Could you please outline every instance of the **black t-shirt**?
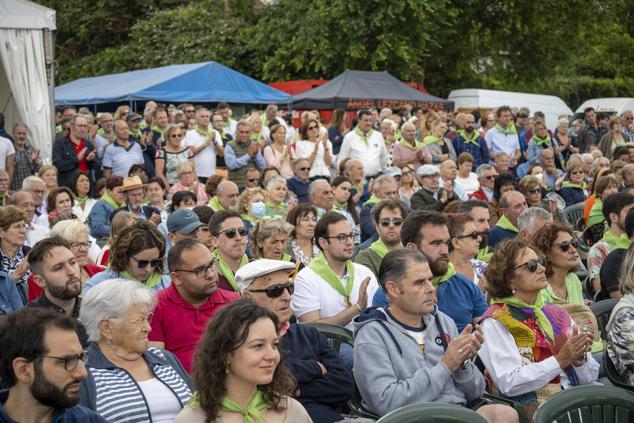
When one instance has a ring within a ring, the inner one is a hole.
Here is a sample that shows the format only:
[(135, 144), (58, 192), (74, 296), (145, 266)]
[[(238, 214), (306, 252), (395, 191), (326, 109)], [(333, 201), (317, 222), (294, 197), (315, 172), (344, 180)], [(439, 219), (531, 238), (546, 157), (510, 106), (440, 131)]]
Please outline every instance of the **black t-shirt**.
[(610, 293), (618, 290), (620, 269), (622, 262), (627, 251), (626, 249), (617, 249), (608, 254), (603, 263), (600, 270), (600, 274), (601, 292), (603, 296), (603, 299), (610, 299)]

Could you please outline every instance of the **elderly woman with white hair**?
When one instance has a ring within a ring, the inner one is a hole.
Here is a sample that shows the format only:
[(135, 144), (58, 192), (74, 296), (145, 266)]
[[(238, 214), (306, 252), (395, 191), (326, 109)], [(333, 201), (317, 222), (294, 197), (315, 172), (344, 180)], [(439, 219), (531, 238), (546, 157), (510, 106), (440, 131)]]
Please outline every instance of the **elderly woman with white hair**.
[(572, 154), (577, 154), (581, 151), (577, 146), (577, 139), (574, 133), (569, 133), (569, 121), (567, 117), (563, 117), (558, 120), (557, 127), (555, 131), (554, 138), (558, 145), (557, 151), (563, 156), (564, 161), (567, 161)]
[(89, 252), (94, 243), (90, 240), (88, 227), (78, 220), (64, 220), (55, 224), (51, 231), (51, 235), (58, 235), (68, 241), (72, 252), (73, 252), (81, 270), (80, 279), (83, 285), (89, 279), (96, 274), (105, 270), (105, 267), (91, 263)]
[(265, 204), (266, 206), (264, 216), (277, 219), (283, 219), (288, 211), (288, 204), (285, 202), (288, 192), (286, 181), (283, 177), (277, 175), (267, 178), (265, 184), (266, 200)]
[(97, 412), (111, 423), (124, 422), (171, 422), (192, 397), (193, 387), (189, 377), (176, 357), (167, 351), (149, 347), (148, 337), (152, 315), (157, 300), (154, 294), (139, 282), (121, 279), (112, 279), (99, 284), (84, 296), (80, 313), (80, 320), (87, 330), (90, 343), (87, 349), (87, 360), (85, 364), (89, 376), (81, 382), (81, 397), (80, 404)]
[(274, 260), (293, 261), (290, 255), (285, 252), (289, 237), (294, 229), (292, 225), (280, 219), (264, 219), (258, 221), (255, 225), (253, 232), (253, 240), (251, 246), (251, 257), (254, 259), (260, 259), (262, 258)]

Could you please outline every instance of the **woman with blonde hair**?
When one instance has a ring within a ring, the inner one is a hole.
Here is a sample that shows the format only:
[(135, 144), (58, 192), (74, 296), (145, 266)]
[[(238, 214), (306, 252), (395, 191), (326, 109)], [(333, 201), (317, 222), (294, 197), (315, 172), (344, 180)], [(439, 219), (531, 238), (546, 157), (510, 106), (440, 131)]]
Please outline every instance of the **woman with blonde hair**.
[(164, 181), (169, 186), (178, 183), (179, 179), (178, 172), (178, 168), (181, 164), (190, 160), (191, 154), (190, 148), (182, 145), (182, 143), (185, 132), (180, 126), (174, 125), (170, 125), (165, 132), (165, 145), (157, 151), (157, 155), (155, 160), (156, 168), (156, 175)]
[(207, 205), (209, 199), (205, 189), (205, 185), (199, 182), (196, 175), (195, 164), (190, 161), (186, 161), (179, 164), (177, 170), (178, 182), (171, 187), (168, 194), (168, 199), (171, 199), (176, 192), (183, 191), (189, 191), (195, 194), (197, 199), (197, 205)]
[(289, 237), (293, 230), (292, 225), (280, 219), (264, 219), (257, 222), (253, 230), (253, 241), (251, 244), (251, 256), (254, 260), (263, 258), (275, 260), (291, 261), (291, 256), (285, 253), (285, 251)]
[(45, 185), (44, 199), (46, 199), (50, 191), (58, 186), (58, 176), (59, 174), (57, 169), (54, 165), (46, 164), (41, 166), (38, 172), (38, 176), (44, 181)]
[(617, 147), (625, 145), (628, 141), (625, 137), (622, 131), (622, 118), (619, 116), (615, 116), (610, 119), (608, 126), (609, 130), (601, 139), (598, 145), (598, 147), (605, 158), (612, 160), (614, 151)]
[(270, 127), (270, 132), (272, 143), (264, 148), (263, 154), (267, 167), (273, 167), (277, 168), (285, 179), (289, 179), (293, 177), (292, 161), (294, 160), (295, 154), (293, 150), (286, 142), (286, 128), (280, 124), (275, 124)]
[(268, 127), (263, 126), (262, 118), (260, 112), (254, 111), (246, 118), (251, 124), (251, 131), (250, 140), (258, 143), (260, 150), (262, 150), (268, 143), (270, 135), (270, 132)]
[(457, 161), (457, 155), (450, 140), (445, 137), (448, 128), (446, 122), (439, 120), (433, 121), (431, 134), (424, 138), (423, 142), (430, 152), (432, 157), (432, 164), (439, 164), (447, 160)]

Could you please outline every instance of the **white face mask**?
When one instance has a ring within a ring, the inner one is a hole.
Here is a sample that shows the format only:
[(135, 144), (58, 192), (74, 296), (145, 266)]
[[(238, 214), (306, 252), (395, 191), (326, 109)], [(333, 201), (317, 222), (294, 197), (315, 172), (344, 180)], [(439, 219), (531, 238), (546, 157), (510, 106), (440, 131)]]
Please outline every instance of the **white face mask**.
[(532, 175), (534, 176), (541, 182), (543, 179), (543, 174), (541, 173), (536, 174)]
[(251, 211), (251, 214), (257, 218), (263, 216), (266, 210), (266, 206), (264, 202), (262, 201), (259, 201), (251, 203), (250, 207)]

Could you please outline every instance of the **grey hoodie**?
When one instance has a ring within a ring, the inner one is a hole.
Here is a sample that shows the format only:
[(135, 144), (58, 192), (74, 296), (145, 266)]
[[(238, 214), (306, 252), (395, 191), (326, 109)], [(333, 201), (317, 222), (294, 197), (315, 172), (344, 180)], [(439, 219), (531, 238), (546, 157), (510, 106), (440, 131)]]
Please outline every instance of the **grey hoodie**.
[(455, 323), (446, 315), (435, 308), (434, 312), (423, 316), (423, 320), (426, 326), (424, 351), (420, 351), (417, 341), (406, 332), (404, 328), (387, 314), (384, 308), (368, 309), (354, 319), (354, 377), (362, 397), (364, 407), (381, 416), (402, 406), (422, 402), (441, 402), (462, 405), (471, 400), (481, 397), (485, 389), (485, 380), (475, 365), (470, 362), (453, 374), (449, 370), (441, 361), (444, 350), (439, 329), (435, 319), (436, 313), (448, 344), (459, 335)]

